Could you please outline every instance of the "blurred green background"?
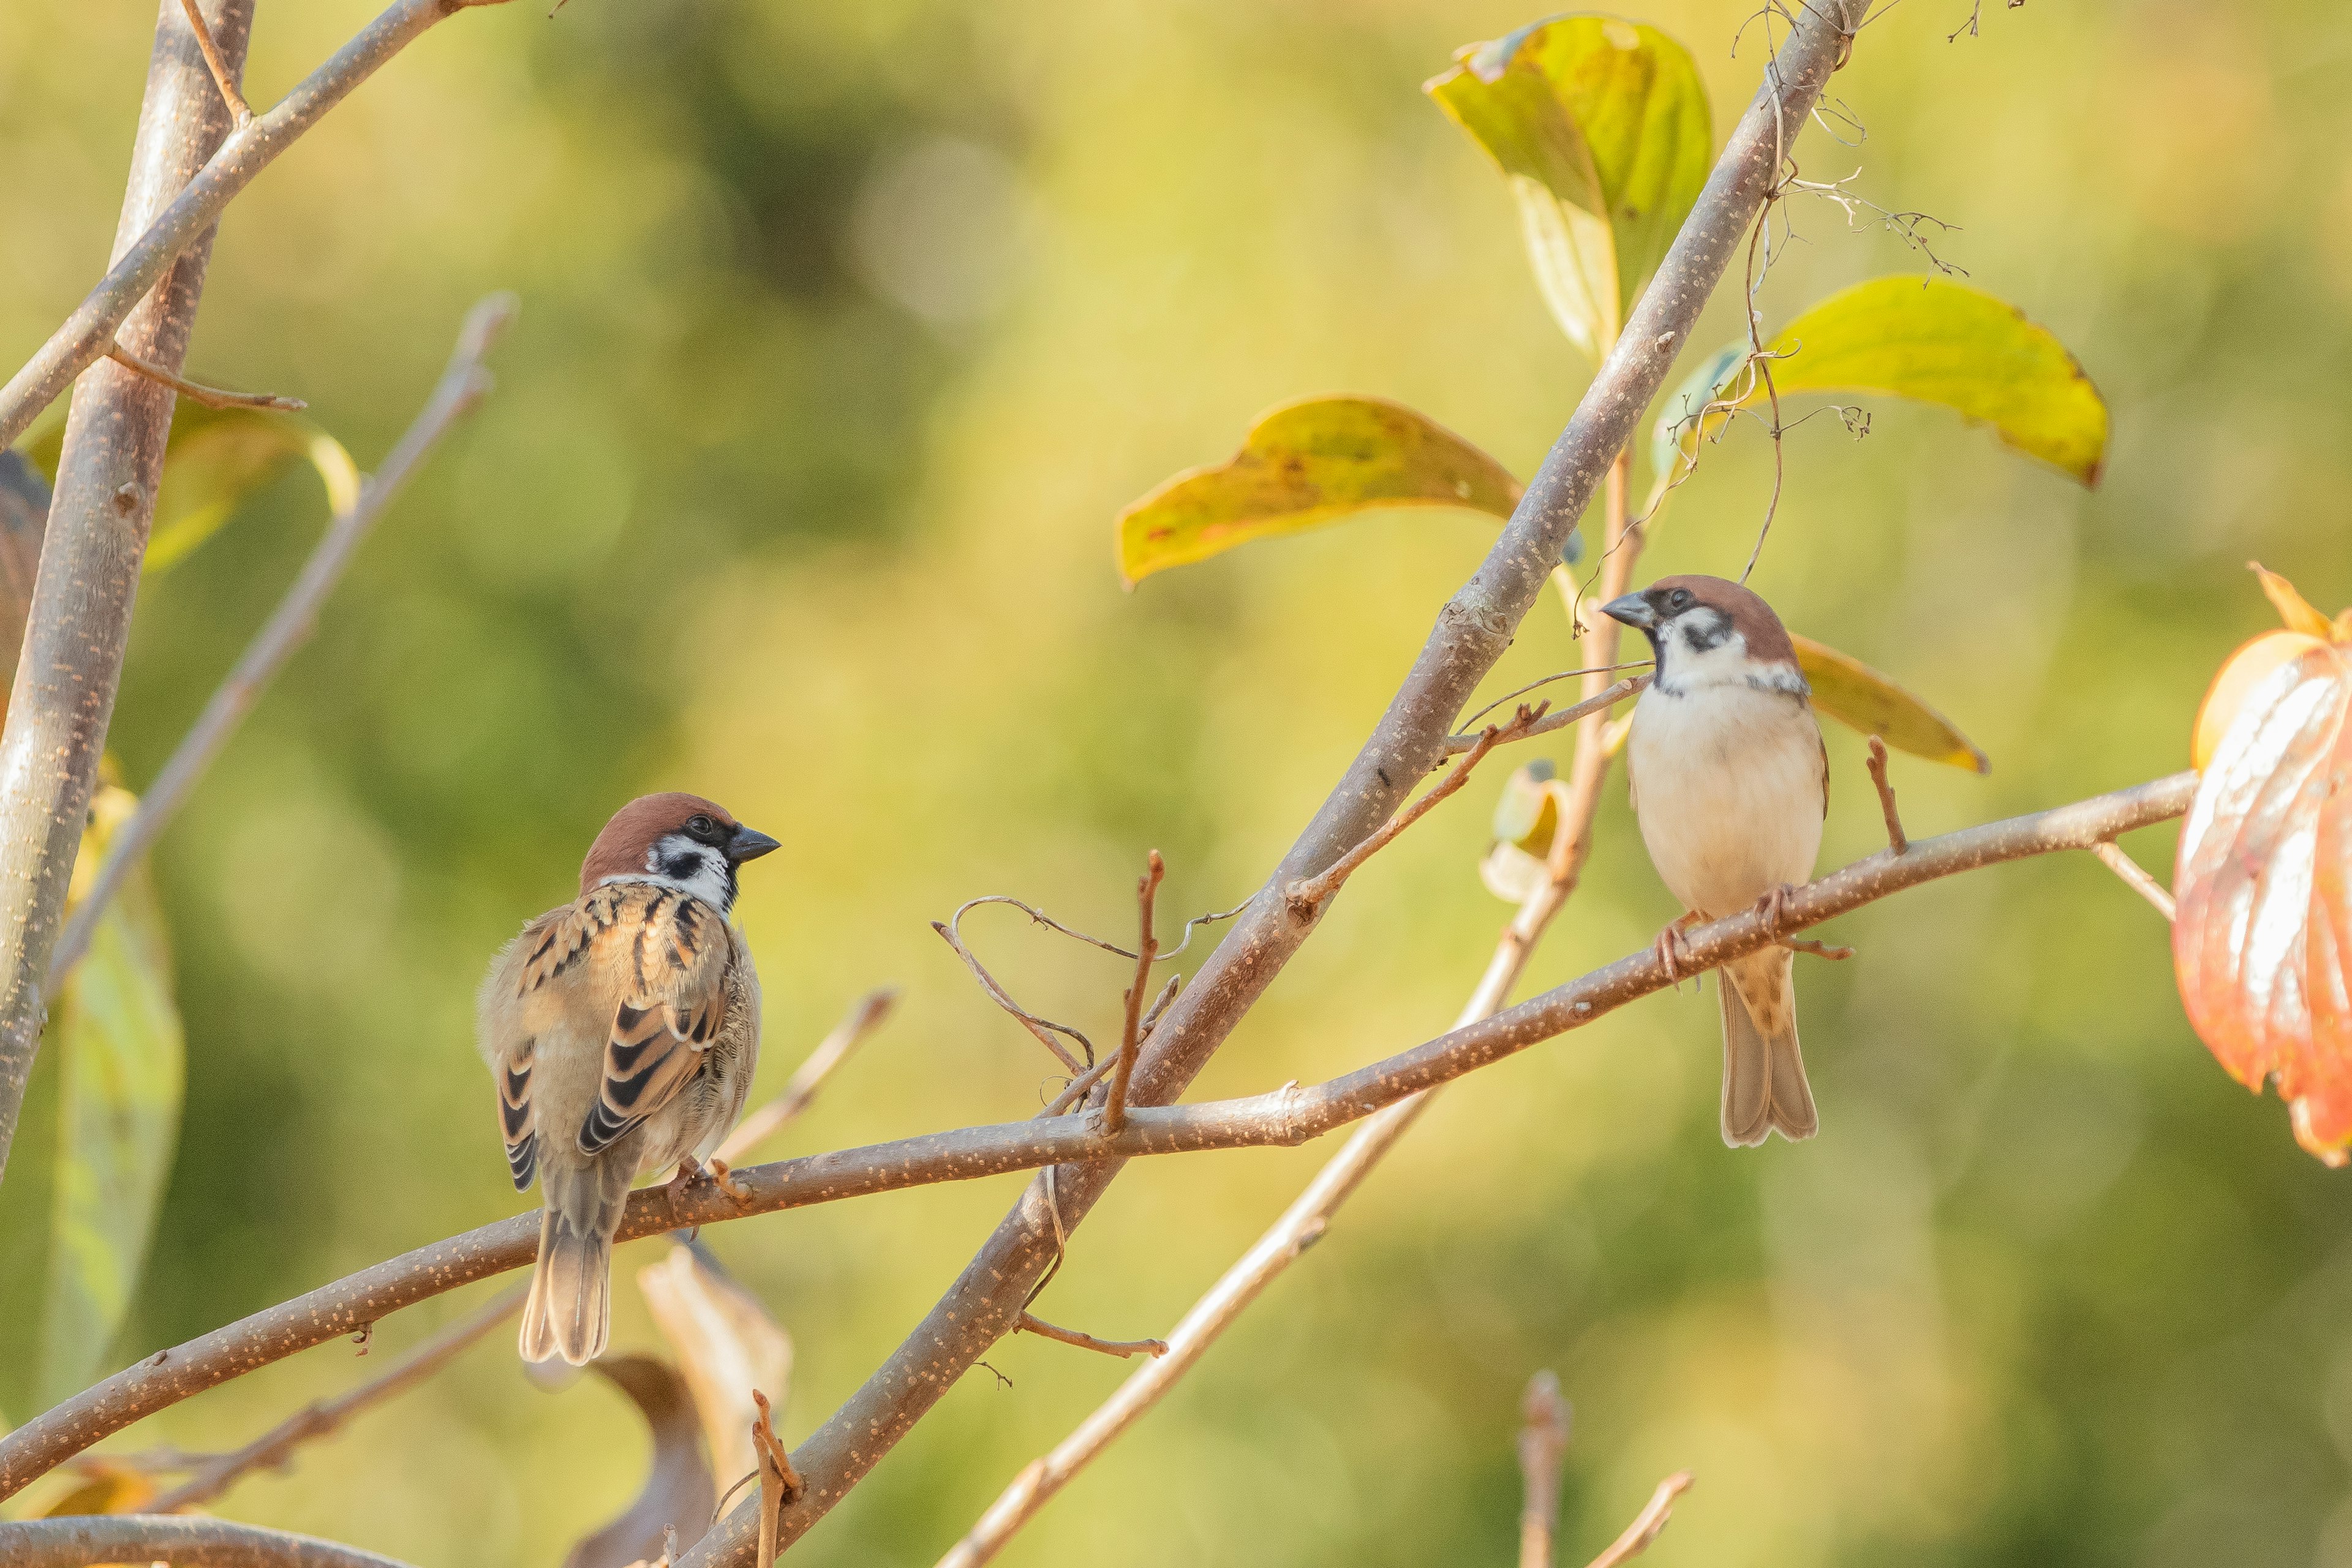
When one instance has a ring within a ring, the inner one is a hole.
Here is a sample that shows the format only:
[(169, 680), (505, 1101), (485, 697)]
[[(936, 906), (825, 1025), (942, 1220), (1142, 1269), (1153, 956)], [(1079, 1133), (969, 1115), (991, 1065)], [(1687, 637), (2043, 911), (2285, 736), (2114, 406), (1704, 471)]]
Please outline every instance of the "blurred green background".
[[(467, 302), (495, 287), (523, 297), (494, 396), (402, 502), (157, 855), (188, 1031), (187, 1114), (152, 1259), (110, 1367), (432, 1238), (515, 1212), (469, 1028), (472, 988), (497, 943), (572, 891), (580, 853), (617, 803), (656, 786), (705, 791), (786, 845), (748, 875), (741, 916), (767, 985), (767, 1089), (860, 991), (899, 984), (902, 1009), (786, 1141), (793, 1152), (1028, 1113), (1050, 1065), (925, 927), (967, 897), (1003, 890), (1117, 934), (1146, 847), (1169, 856), (1168, 910), (1226, 908), (1252, 889), (1337, 775), (1493, 529), (1470, 514), (1400, 513), (1242, 551), (1119, 593), (1109, 519), (1176, 468), (1224, 458), (1258, 409), (1318, 391), (1398, 397), (1531, 472), (1586, 375), (1539, 303), (1501, 181), (1417, 89), (1458, 47), (1535, 18), (1496, 0), (1175, 4), (577, 0), (468, 13), (426, 37), (259, 180), (224, 226), (189, 365), (205, 380), (296, 394), (371, 467), (423, 399)], [(2233, 1087), (2185, 1027), (2158, 918), (2085, 856), (1939, 883), (1837, 923), (1859, 961), (1801, 971), (1821, 1139), (1735, 1153), (1718, 1142), (1713, 998), (1662, 996), (1464, 1082), (1193, 1376), (1015, 1543), (1021, 1563), (1507, 1563), (1516, 1539), (1517, 1398), (1530, 1372), (1555, 1367), (1576, 1410), (1561, 1558), (1589, 1557), (1674, 1468), (1698, 1474), (1652, 1562), (2352, 1565), (2352, 1209), (2270, 1102)], [(1867, 144), (1807, 135), (1807, 171), (1961, 226), (1938, 250), (2071, 345), (2116, 410), (2106, 482), (2089, 496), (1942, 414), (1882, 403), (1864, 443), (1823, 418), (1790, 438), (1788, 492), (1756, 582), (1794, 627), (1870, 660), (1936, 701), (1993, 755), (1990, 778), (1898, 762), (1907, 820), (1922, 835), (2181, 768), (2190, 712), (2222, 654), (2273, 619), (2242, 563), (2257, 554), (2331, 612), (2352, 599), (2343, 412), (2352, 389), (2352, 14), (2330, 1), (1988, 6), (1981, 37), (1946, 42), (1966, 0), (1904, 0), (1834, 81)], [(635, 1493), (646, 1455), (637, 1418), (602, 1384), (534, 1389), (501, 1331), (455, 1370), (230, 1495), (220, 1511), (443, 1566), (550, 1563)], [(1476, 880), (1489, 784), (1380, 858), (1202, 1079), (1210, 1096), (1329, 1076), (1444, 1028), (1507, 914)], [(89, 0), (0, 9), (0, 345), (27, 354), (104, 268), (155, 7)], [(787, 1439), (819, 1424), (947, 1285), (1019, 1186), (1008, 1177), (730, 1224), (707, 1238), (797, 1337)], [(811, 1563), (923, 1564), (1122, 1376), (1119, 1363), (1024, 1337), (966, 1380), (798, 1552)], [(1139, 1163), (1083, 1231), (1040, 1312), (1108, 1336), (1162, 1333), (1337, 1145)], [(324, 515), (315, 479), (294, 473), (142, 597), (112, 744), (142, 787), (292, 574)], [(488, 1284), (387, 1320), (369, 1362), (329, 1345), (176, 1407), (110, 1445), (226, 1448), (473, 1307)], [(1633, 952), (1672, 913), (1612, 785), (1591, 876), (1534, 962), (1530, 987)], [(1708, 458), (1642, 570), (1738, 572), (1769, 486), (1769, 449), (1749, 426)], [(1124, 965), (985, 911), (966, 929), (1031, 1006), (1112, 1034)], [(1836, 287), (1920, 258), (1815, 201), (1765, 295), (1768, 326)], [(0, 1292), (0, 1412), (31, 1413), (25, 1215), (47, 1206), (38, 1086), (0, 1206), (18, 1247)], [(1750, 5), (1663, 0), (1642, 14), (1691, 47), (1727, 127), (1760, 69)], [(369, 16), (363, 0), (261, 5), (248, 91), (271, 100)], [(1827, 865), (1873, 849), (1881, 832), (1854, 736), (1833, 730)], [(1548, 598), (1490, 683), (1494, 692), (1579, 659)], [(658, 1345), (625, 1282), (615, 1344)], [(1740, 330), (1718, 299), (1697, 342)], [(2169, 831), (2130, 845), (2162, 872)]]

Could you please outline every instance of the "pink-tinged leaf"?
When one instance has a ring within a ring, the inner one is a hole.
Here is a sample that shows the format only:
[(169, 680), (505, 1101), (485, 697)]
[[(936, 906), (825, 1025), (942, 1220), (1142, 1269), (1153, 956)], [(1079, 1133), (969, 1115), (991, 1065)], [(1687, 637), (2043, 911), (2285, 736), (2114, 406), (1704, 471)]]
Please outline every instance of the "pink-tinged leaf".
[(2178, 984), (2191, 1024), (2227, 1070), (2256, 1091), (2273, 1081), (2291, 1106), (2293, 1131), (2305, 1148), (2332, 1165), (2346, 1164), (2352, 1140), (2352, 649), (2323, 644), (2278, 667), (2248, 694), (2207, 766), (2181, 837), (2175, 881), (2174, 953)]

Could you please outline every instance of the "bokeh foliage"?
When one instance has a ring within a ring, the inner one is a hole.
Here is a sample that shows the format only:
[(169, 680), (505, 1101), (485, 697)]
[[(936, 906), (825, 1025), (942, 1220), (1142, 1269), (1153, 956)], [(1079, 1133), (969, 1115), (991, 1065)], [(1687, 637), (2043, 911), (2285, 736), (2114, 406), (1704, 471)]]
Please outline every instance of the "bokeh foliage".
[[(295, 393), (365, 467), (429, 386), (464, 304), (493, 286), (524, 295), (493, 400), (413, 489), (156, 858), (188, 1037), (187, 1115), (152, 1258), (117, 1363), (515, 1205), (467, 1033), (471, 988), (495, 943), (567, 893), (578, 855), (612, 805), (640, 788), (690, 784), (787, 841), (748, 881), (744, 920), (769, 984), (770, 1084), (869, 984), (905, 985), (903, 1010), (792, 1139), (808, 1149), (1026, 1112), (1046, 1064), (923, 926), (971, 894), (1005, 889), (1112, 931), (1146, 846), (1170, 855), (1169, 910), (1222, 909), (1248, 890), (1328, 786), (1493, 528), (1479, 516), (1397, 516), (1274, 542), (1119, 593), (1105, 523), (1160, 478), (1232, 447), (1249, 413), (1310, 390), (1391, 395), (1531, 473), (1583, 381), (1530, 280), (1491, 167), (1417, 90), (1459, 46), (1532, 19), (1505, 5), (1090, 6), (577, 0), (461, 17), (364, 89), (231, 211), (191, 364), (220, 383)], [(1565, 1541), (1596, 1548), (1670, 1468), (1696, 1469), (1660, 1563), (2330, 1563), (2352, 1559), (2352, 1232), (2339, 1184), (2282, 1137), (2282, 1109), (2231, 1086), (2182, 1022), (2156, 918), (2087, 858), (2018, 866), (1918, 892), (1840, 924), (1863, 956), (1802, 981), (1823, 1136), (1803, 1149), (1732, 1154), (1716, 1139), (1712, 998), (1664, 998), (1465, 1082), (1192, 1379), (1024, 1539), (1033, 1563), (1507, 1561), (1517, 1497), (1509, 1438), (1527, 1373), (1552, 1364), (1578, 1409)], [(1943, 42), (1965, 6), (1909, 0), (1868, 30), (1835, 89), (1872, 132), (1858, 151), (1808, 132), (1813, 168), (1965, 226), (1942, 250), (2075, 351), (2117, 416), (2104, 486), (2090, 496), (1938, 414), (1876, 401), (1866, 442), (1822, 418), (1790, 437), (1790, 487), (1756, 583), (1793, 626), (1926, 692), (2001, 764), (1992, 776), (1898, 766), (1915, 833), (2047, 804), (2183, 766), (2190, 713), (2221, 656), (2273, 620), (2242, 587), (2253, 554), (2331, 606), (2352, 600), (2342, 524), (2352, 266), (2352, 19), (2316, 0), (2220, 12), (2137, 0), (1990, 11), (1981, 38)], [(602, 1386), (535, 1391), (494, 1340), (458, 1370), (228, 1499), (223, 1510), (444, 1565), (553, 1560), (643, 1479), (636, 1416)], [(1327, 1074), (1444, 1026), (1489, 951), (1500, 912), (1475, 875), (1488, 826), (1466, 805), (1421, 826), (1358, 883), (1201, 1087), (1219, 1094)], [(29, 350), (103, 267), (153, 8), (100, 4), (0, 14), (0, 141), (16, 174), (0, 246), (0, 339)], [(709, 1234), (796, 1339), (790, 1438), (821, 1420), (945, 1286), (1014, 1189), (998, 1182), (817, 1209)], [(801, 1552), (811, 1563), (925, 1563), (1120, 1375), (1117, 1363), (1020, 1340), (968, 1383)], [(1082, 1233), (1041, 1311), (1107, 1334), (1162, 1331), (1325, 1157), (1318, 1148), (1141, 1163)], [(133, 788), (147, 781), (315, 536), (318, 481), (298, 472), (143, 594), (114, 742)], [(1530, 977), (1546, 984), (1644, 943), (1672, 910), (1612, 791), (1592, 871)], [(1712, 451), (1644, 569), (1738, 571), (1770, 479), (1749, 427)], [(368, 1369), (330, 1347), (182, 1407), (125, 1438), (218, 1448)], [(1766, 323), (1916, 258), (1815, 203), (1765, 294)], [(1009, 923), (981, 937), (1021, 995), (1054, 1016), (1113, 1017), (1121, 966)], [(1665, 0), (1640, 16), (1692, 48), (1720, 127), (1761, 68), (1748, 7)], [(251, 79), (266, 98), (365, 20), (365, 3), (263, 7)], [(1829, 861), (1874, 847), (1880, 829), (1854, 738), (1833, 731)], [(0, 1268), (0, 1411), (22, 1415), (31, 1375), (21, 1269)], [(1561, 616), (1538, 612), (1494, 690), (1576, 662)], [(0, 1194), (0, 1237), (50, 1202), (25, 1142)], [(471, 1294), (383, 1324), (378, 1354), (472, 1307)], [(656, 1344), (625, 1285), (616, 1343)], [(1740, 334), (1725, 298), (1695, 341)], [(45, 1073), (26, 1137), (56, 1114)]]

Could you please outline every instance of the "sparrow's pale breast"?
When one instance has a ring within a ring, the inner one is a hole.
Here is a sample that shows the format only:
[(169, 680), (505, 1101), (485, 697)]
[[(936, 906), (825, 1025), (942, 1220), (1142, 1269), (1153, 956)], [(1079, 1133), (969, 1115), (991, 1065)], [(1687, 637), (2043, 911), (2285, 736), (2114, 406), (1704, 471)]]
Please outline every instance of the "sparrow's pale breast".
[(1697, 687), (1677, 696), (1654, 689), (1641, 696), (1629, 739), (1629, 757), (1643, 837), (1663, 880), (1685, 907), (1714, 917), (1737, 912), (1783, 884), (1801, 884), (1811, 877), (1823, 826), (1820, 731), (1801, 697), (1727, 683)]

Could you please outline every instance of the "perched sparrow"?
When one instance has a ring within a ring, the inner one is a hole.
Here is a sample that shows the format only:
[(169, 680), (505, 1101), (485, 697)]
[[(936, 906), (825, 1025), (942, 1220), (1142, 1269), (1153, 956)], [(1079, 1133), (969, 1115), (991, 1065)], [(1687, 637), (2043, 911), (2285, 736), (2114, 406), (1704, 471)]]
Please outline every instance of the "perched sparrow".
[[(1767, 602), (1746, 587), (1715, 576), (1671, 576), (1602, 606), (1603, 613), (1645, 634), (1654, 652), (1655, 678), (1636, 704), (1627, 746), (1640, 832), (1661, 878), (1689, 912), (1661, 933), (1658, 952), (1673, 974), (1683, 926), (1758, 907), (1774, 920), (1790, 887), (1811, 877), (1827, 805), (1827, 756), (1790, 637)], [(1792, 952), (1779, 945), (1724, 964), (1718, 986), (1725, 1052), (1721, 1134), (1732, 1147), (1760, 1144), (1774, 1127), (1792, 1141), (1811, 1137), (1819, 1126), (1800, 1050), (1793, 1000)]]
[(761, 994), (750, 952), (729, 920), (740, 864), (779, 847), (777, 840), (741, 826), (718, 805), (688, 793), (645, 795), (620, 809), (597, 837), (582, 868), (580, 898), (531, 921), (497, 956), (478, 996), (478, 1049), (492, 1070), (512, 1179), (520, 1192), (540, 1175), (544, 1206), (538, 1256), (519, 1338), (523, 1358), (585, 1363), (604, 1350), (608, 1332), (610, 1252), (631, 1185), (637, 1175), (677, 1165), (680, 1180), (706, 1179), (702, 1163), (740, 1118), (757, 1058)]

